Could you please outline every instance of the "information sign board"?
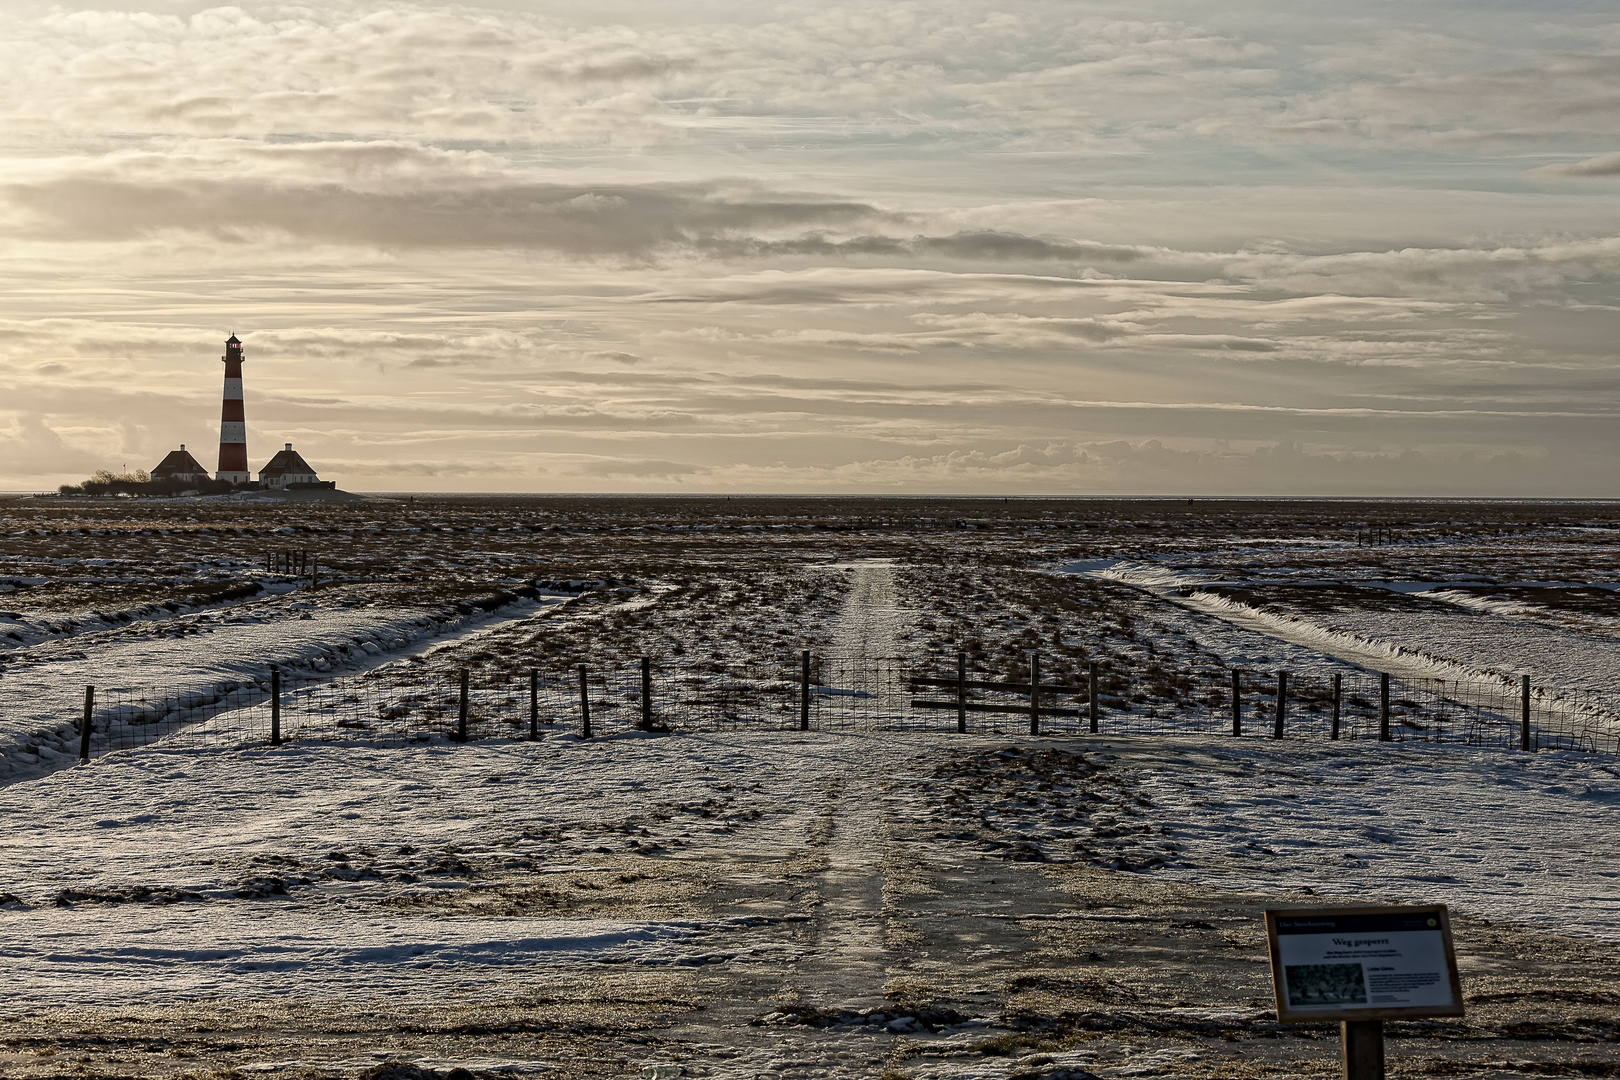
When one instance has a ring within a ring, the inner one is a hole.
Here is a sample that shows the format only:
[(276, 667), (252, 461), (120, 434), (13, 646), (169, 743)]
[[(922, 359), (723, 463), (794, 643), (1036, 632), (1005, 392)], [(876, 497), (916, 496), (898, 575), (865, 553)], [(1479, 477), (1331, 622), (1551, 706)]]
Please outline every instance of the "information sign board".
[(1265, 914), (1278, 1019), (1285, 1022), (1377, 1020), (1402, 1017), (1463, 1016), (1464, 1010), (1446, 906), (1427, 906), (1266, 910)]

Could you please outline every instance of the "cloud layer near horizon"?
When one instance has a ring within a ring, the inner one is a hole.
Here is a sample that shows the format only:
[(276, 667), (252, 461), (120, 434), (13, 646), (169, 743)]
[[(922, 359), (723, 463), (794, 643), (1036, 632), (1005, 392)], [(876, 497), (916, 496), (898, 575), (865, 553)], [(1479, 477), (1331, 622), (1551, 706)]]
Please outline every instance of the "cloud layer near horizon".
[(101, 467), (149, 466), (177, 443), (208, 448), (217, 435), (219, 341), (233, 329), (248, 343), (249, 442), (265, 450), (289, 440), (350, 489), (1113, 492), (1620, 496), (1615, 353), (1620, 274), (1620, 20), (1587, 3), (1542, 6), (1532, 15), (1458, 2), (1379, 7), (1377, 16), (1314, 3), (1074, 5), (1053, 2), (763, 6), (740, 0), (670, 10), (648, 4), (432, 5), (51, 7), (0, 15), (0, 110), (9, 134), (0, 162), (0, 365), (13, 391), (0, 407), (1, 487), (49, 487)]

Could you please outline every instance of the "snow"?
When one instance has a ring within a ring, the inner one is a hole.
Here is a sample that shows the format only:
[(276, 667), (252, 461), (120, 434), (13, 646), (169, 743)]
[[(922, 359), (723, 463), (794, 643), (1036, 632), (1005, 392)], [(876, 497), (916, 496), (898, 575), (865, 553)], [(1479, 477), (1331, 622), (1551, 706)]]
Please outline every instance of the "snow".
[[(892, 766), (916, 751), (906, 743), (870, 736), (791, 736), (775, 733), (493, 744), (389, 750), (325, 746), (242, 753), (145, 747), (10, 787), (0, 820), (0, 918), (15, 928), (0, 951), (0, 985), (46, 1000), (104, 1001), (112, 984), (120, 1001), (288, 992), (369, 996), (396, 992), (386, 976), (404, 964), (412, 983), (453, 990), (493, 976), (488, 969), (626, 960), (641, 964), (713, 962), (712, 941), (759, 920), (605, 922), (591, 919), (428, 918), (413, 914), (409, 903), (494, 884), (617, 872), (614, 853), (659, 851), (782, 857), (800, 848), (818, 807), (817, 789), (857, 760)], [(720, 959), (771, 949), (771, 944), (731, 942)], [(719, 808), (662, 819), (652, 811), (707, 803)]]
[[(954, 732), (954, 713), (911, 710), (903, 674), (924, 656), (943, 675), (971, 637), (985, 678), (1007, 678), (1030, 647), (1067, 680), (1098, 658), (1133, 678), (1150, 663), (1209, 676), (1289, 670), (1300, 681), (1374, 669), (1483, 678), (1522, 649), (1549, 688), (1615, 685), (1614, 618), (1598, 604), (1560, 606), (1558, 589), (1612, 589), (1594, 547), (1586, 570), (1548, 558), (1474, 565), (1471, 551), (1426, 569), (1422, 552), (1359, 549), (1331, 539), (1146, 536), (1024, 540), (990, 532), (929, 534), (927, 556), (908, 557), (892, 537), (838, 547), (721, 548), (750, 526), (641, 524), (638, 531), (688, 530), (618, 560), (627, 538), (549, 522), (554, 548), (528, 545), (542, 518), (527, 508), (511, 551), (457, 549), (468, 529), (428, 529), (376, 557), (388, 572), (420, 560), (426, 573), (526, 582), (544, 565), (541, 599), (487, 614), (380, 600), (363, 581), (61, 634), (35, 606), (0, 684), (0, 825), (0, 988), (29, 1003), (158, 1005), (194, 999), (360, 1002), (485, 996), (606, 972), (692, 968), (729, 993), (787, 975), (830, 1002), (879, 1004), (886, 979), (936, 961), (904, 946), (896, 835), (918, 845), (918, 863), (991, 866), (1038, 855), (1053, 881), (1088, 866), (1135, 878), (1218, 886), (1257, 898), (1443, 903), (1471, 916), (1619, 943), (1620, 768), (1611, 754), (1514, 753), (1443, 743), (1327, 742), (1320, 713), (1291, 716), (1289, 739), (1229, 738), (1217, 722), (1204, 735), (1122, 735), (1194, 714), (1160, 695), (1103, 716), (1103, 735), (1036, 740)], [(574, 738), (576, 690), (547, 685), (542, 704), (560, 720), (535, 744), (496, 737), (470, 743), (300, 743), (262, 748), (267, 663), (289, 671), (284, 730), (297, 735), (304, 675), (331, 674), (318, 693), (363, 695), (365, 709), (453, 691), (458, 666), (475, 670), (474, 709), (527, 709), (527, 695), (501, 679), (590, 660), (605, 678), (596, 740)], [(745, 1049), (683, 1046), (717, 1078), (799, 1070), (836, 1076), (869, 1072), (916, 1021), (875, 1011), (823, 1042), (768, 1030)], [(1191, 1074), (1196, 1052), (1098, 1039), (1020, 1063), (980, 1058), (903, 1066), (920, 1080), (1090, 1069), (1104, 1076)], [(74, 765), (77, 694), (96, 683), (104, 719), (150, 688), (206, 706), (195, 724), (145, 745)], [(628, 731), (635, 657), (652, 654), (671, 685), (704, 690), (736, 684), (735, 718), (659, 684), (659, 719), (739, 730)], [(1008, 749), (1040, 753), (1083, 754), (1101, 777), (1091, 789), (985, 780)], [(1151, 911), (1093, 911), (1055, 887), (1051, 905), (1023, 921), (1085, 928), (1151, 921)], [(725, 903), (634, 884), (595, 889), (643, 873), (726, 881)], [(795, 731), (799, 649), (817, 659), (811, 732)], [(425, 1066), (540, 1072), (546, 1063), (489, 1056), (415, 1059)], [(345, 520), (319, 542), (370, 547), (386, 532)], [(969, 926), (1009, 917), (996, 896), (968, 892)], [(240, 1063), (244, 1071), (341, 1066), (313, 1051), (308, 1061)], [(967, 1049), (993, 1021), (981, 1017), (941, 1036)], [(1340, 598), (1332, 609), (1300, 600), (1310, 588)], [(63, 573), (127, 569), (84, 558)], [(953, 783), (972, 789), (963, 809), (943, 797)], [(1020, 715), (979, 714), (971, 720), (1024, 726)], [(195, 578), (228, 570), (194, 558)], [(761, 880), (758, 904), (738, 883)], [(589, 899), (613, 888), (617, 907)]]
[(1620, 940), (1620, 768), (1610, 756), (1573, 753), (1508, 754), (1449, 745), (1357, 743), (1354, 748), (1333, 744), (1228, 740), (1173, 740), (1153, 754), (1116, 745), (1118, 770), (1154, 803), (1153, 816), (1166, 830), (1156, 844), (1171, 861), (1152, 874), (1255, 893), (1310, 889), (1327, 896), (1362, 896), (1400, 903), (1441, 903), (1492, 920), (1535, 925), (1560, 933)]
[(864, 661), (902, 656), (906, 651), (901, 643), (906, 627), (914, 618), (897, 597), (893, 559), (873, 559), (847, 564), (837, 564), (828, 568), (848, 571), (851, 576), (844, 604), (833, 624), (829, 653), (836, 657)]
[(317, 601), (292, 594), (243, 603), (224, 611), (195, 613), (50, 641), (14, 655), (0, 688), (0, 782), (39, 773), (40, 758), (78, 758), (78, 709), (86, 685), (96, 685), (97, 703), (92, 753), (152, 737), (142, 725), (156, 719), (152, 708), (191, 709), (209, 705), (240, 706), (264, 699), (271, 665), (293, 674), (352, 674), (510, 620), (529, 618), (562, 598), (521, 599), (497, 611), (465, 614), (427, 607), (397, 608), (361, 606), (359, 596), (326, 596)]
[(815, 689), (823, 698), (841, 698), (858, 709), (854, 716), (903, 715), (907, 710), (908, 694), (891, 675), (895, 660), (909, 652), (904, 643), (906, 630), (914, 617), (897, 596), (894, 561), (886, 559), (871, 559), (829, 567), (851, 574), (843, 606), (832, 623), (823, 672), (825, 684)]
[[(454, 993), (546, 969), (594, 963), (703, 964), (784, 954), (766, 919), (536, 918), (447, 914), (431, 905), (479, 889), (617, 873), (619, 854), (661, 852), (669, 859), (784, 857), (804, 847), (827, 784), (854, 776), (898, 818), (937, 814), (934, 770), (1007, 740), (944, 734), (734, 733), (384, 749), (319, 745), (240, 753), (149, 746), (10, 787), (0, 822), (0, 896), (9, 930), (0, 947), (0, 987), (43, 1001), (160, 1001), (199, 996), (336, 995), (361, 998), (427, 990)], [(1261, 893), (1311, 888), (1326, 896), (1372, 901), (1442, 902), (1475, 915), (1619, 942), (1620, 771), (1608, 757), (1572, 754), (1511, 755), (1446, 746), (1223, 739), (1103, 740), (1062, 740), (1125, 782), (1138, 810), (1099, 809), (1079, 834), (1125, 870)], [(985, 797), (975, 813), (1067, 860), (1076, 825), (1048, 820), (1022, 796)], [(832, 873), (857, 874), (873, 840), (857, 829), (832, 850)], [(679, 811), (708, 801), (709, 816)]]
[[(1521, 602), (1495, 600), (1455, 590), (1463, 581), (1417, 583), (1381, 581), (1352, 582), (1386, 589), (1400, 598), (1393, 606), (1336, 605), (1330, 615), (1318, 615), (1276, 598), (1262, 608), (1205, 591), (1225, 578), (1214, 570), (1189, 570), (1131, 560), (1099, 560), (1062, 566), (1059, 571), (1101, 578), (1138, 587), (1178, 607), (1210, 615), (1349, 663), (1398, 674), (1494, 684), (1528, 673), (1537, 687), (1559, 692), (1582, 691), (1610, 710), (1620, 706), (1620, 620), (1592, 614), (1550, 610)], [(1346, 582), (1291, 577), (1291, 586), (1342, 585)], [(1302, 659), (1320, 671), (1322, 655)], [(1533, 582), (1526, 585), (1552, 587), (1554, 582)], [(1244, 587), (1265, 583), (1246, 578)]]
[(681, 944), (706, 929), (698, 924), (572, 919), (466, 919), (406, 920), (371, 913), (339, 914), (293, 921), (246, 910), (215, 910), (214, 906), (167, 905), (158, 907), (100, 908), (65, 918), (53, 911), (37, 910), (8, 916), (11, 944), (0, 944), (0, 991), (40, 1002), (90, 1004), (113, 999), (127, 1002), (283, 994), (363, 998), (425, 993), (469, 993), (516, 980), (533, 964), (568, 965), (632, 960), (644, 964), (678, 961)]

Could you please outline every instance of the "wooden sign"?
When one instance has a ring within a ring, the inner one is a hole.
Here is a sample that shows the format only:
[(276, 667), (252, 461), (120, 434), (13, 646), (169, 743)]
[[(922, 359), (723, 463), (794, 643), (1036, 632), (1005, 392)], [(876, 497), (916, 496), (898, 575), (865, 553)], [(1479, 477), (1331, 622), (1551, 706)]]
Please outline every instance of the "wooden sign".
[(1265, 914), (1278, 1020), (1285, 1022), (1378, 1020), (1411, 1017), (1463, 1016), (1464, 1009), (1447, 910), (1444, 905), (1405, 907), (1355, 907), (1267, 910)]

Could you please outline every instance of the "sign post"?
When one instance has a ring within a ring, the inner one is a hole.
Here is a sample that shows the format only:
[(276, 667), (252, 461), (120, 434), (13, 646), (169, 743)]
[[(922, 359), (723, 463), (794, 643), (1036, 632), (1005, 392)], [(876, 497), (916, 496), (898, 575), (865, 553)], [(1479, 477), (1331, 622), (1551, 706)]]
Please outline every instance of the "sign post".
[(1340, 1021), (1344, 1080), (1384, 1080), (1384, 1019), (1465, 1015), (1447, 910), (1444, 905), (1409, 907), (1358, 907), (1266, 910), (1265, 915), (1278, 1020), (1282, 1022)]

